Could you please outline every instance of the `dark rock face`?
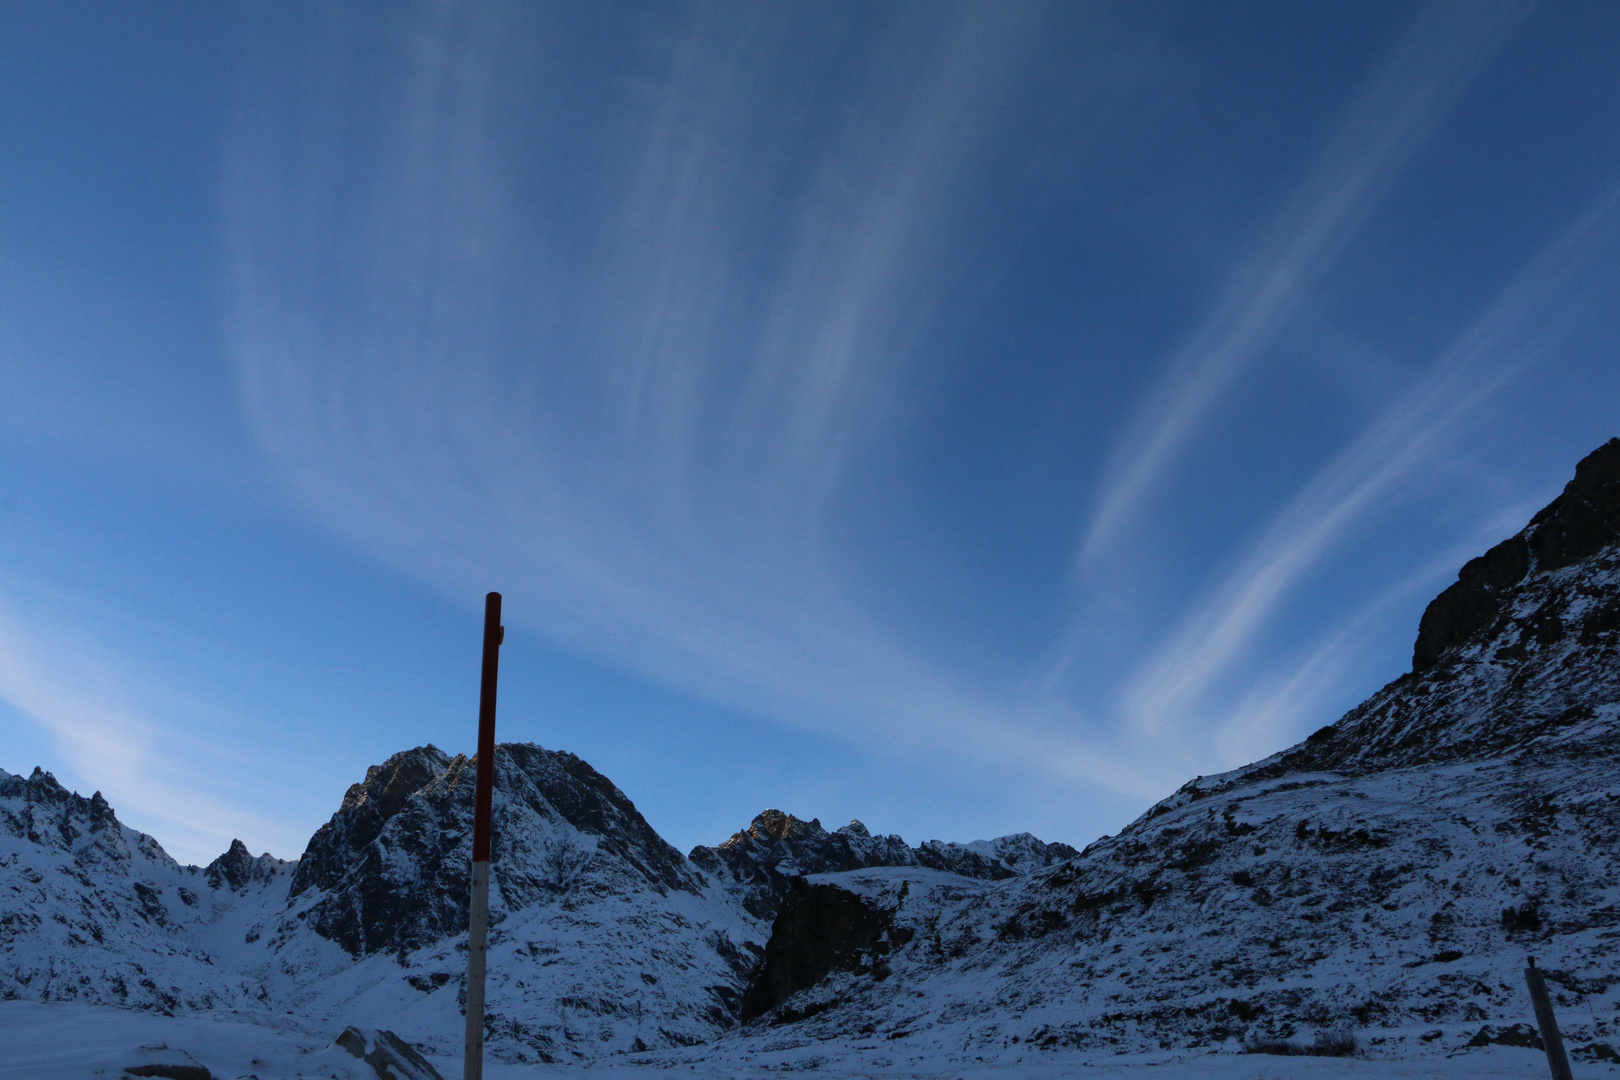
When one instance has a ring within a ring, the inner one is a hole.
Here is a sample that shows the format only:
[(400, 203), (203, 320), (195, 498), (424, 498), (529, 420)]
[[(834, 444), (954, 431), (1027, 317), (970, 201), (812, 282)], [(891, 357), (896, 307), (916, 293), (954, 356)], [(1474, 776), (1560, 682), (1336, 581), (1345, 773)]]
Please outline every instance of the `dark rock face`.
[[(911, 929), (893, 927), (893, 912), (876, 906), (855, 893), (831, 885), (811, 884), (796, 878), (790, 884), (774, 922), (762, 966), (743, 1000), (742, 1015), (745, 1020), (762, 1016), (786, 1002), (795, 993), (815, 986), (833, 972), (870, 973), (881, 979), (887, 974), (884, 959), (895, 945), (903, 945), (913, 937)], [(802, 1014), (781, 1019), (802, 1019)]]
[(208, 865), (203, 871), (205, 880), (211, 888), (239, 891), (256, 882), (266, 881), (273, 877), (276, 869), (287, 865), (266, 852), (255, 859), (240, 839), (234, 839), (228, 850)]
[(1457, 580), (1430, 603), (1422, 618), (1414, 648), (1413, 671), (1419, 673), (1431, 669), (1445, 652), (1460, 646), (1493, 627), (1512, 589), (1533, 572), (1548, 573), (1587, 559), (1620, 539), (1620, 439), (1612, 439), (1578, 463), (1575, 476), (1556, 499), (1534, 516), (1524, 530), (1464, 565)]
[(802, 875), (843, 871), (869, 866), (917, 865), (914, 853), (899, 836), (873, 837), (858, 821), (829, 834), (816, 818), (808, 822), (771, 808), (758, 815), (747, 830), (740, 831), (716, 847), (697, 846), (688, 856), (693, 864), (717, 877), (739, 895), (744, 908), (757, 918), (773, 919), (792, 882)]
[(291, 900), (313, 889), (325, 894), (306, 915), (309, 927), (354, 955), (419, 948), (465, 925), (468, 883), (467, 854), (454, 858), (457, 837), (470, 829), (471, 773), (463, 781), (464, 759), (453, 760), (433, 746), (403, 752), (368, 770), (365, 781), (350, 787), (338, 812), (316, 832), (301, 859), (288, 893)]
[[(36, 768), (28, 778), (10, 774), (0, 774), (0, 828), (13, 837), (23, 839), (48, 849), (71, 854), (77, 864), (85, 867), (129, 864), (131, 854), (129, 842), (118, 819), (99, 791), (87, 799), (62, 787), (53, 775)], [(141, 833), (138, 841), (157, 851), (156, 841)]]
[(1028, 874), (1079, 855), (1078, 849), (1060, 842), (1043, 842), (1027, 832), (1000, 837), (992, 841), (971, 844), (947, 843), (936, 840), (925, 841), (914, 850), (918, 865), (964, 876), (986, 880), (1002, 880)]
[[(1615, 696), (1620, 670), (1620, 440), (1613, 440), (1585, 459), (1562, 496), (1536, 515), (1526, 529), (1465, 566), (1459, 580), (1428, 606), (1417, 652), (1430, 661), (1391, 683), (1336, 722), (1285, 753), (1251, 768), (1272, 775), (1315, 770), (1357, 774), (1398, 765), (1415, 765), (1527, 752), (1551, 739), (1565, 742), (1591, 729)], [(1573, 564), (1558, 561), (1573, 551), (1585, 551), (1606, 534), (1609, 541)]]
[(144, 1047), (135, 1053), (136, 1062), (124, 1065), (121, 1071), (124, 1076), (146, 1078), (157, 1080), (214, 1080), (213, 1073), (185, 1051), (161, 1046), (157, 1047)]
[(1527, 1049), (1544, 1050), (1545, 1046), (1537, 1029), (1527, 1023), (1519, 1023), (1499, 1029), (1490, 1025), (1483, 1026), (1469, 1041), (1468, 1047), (1480, 1047), (1492, 1045), (1501, 1045), (1519, 1047)]
[(301, 858), (290, 887), (290, 896), (295, 897), (311, 887), (331, 889), (356, 871), (356, 857), (374, 843), (395, 817), (405, 810), (410, 799), (445, 772), (452, 759), (431, 745), (395, 754), (382, 764), (368, 768), (365, 780), (350, 787), (335, 815), (315, 833)]
[[(426, 746), (394, 755), (349, 790), (338, 813), (313, 836), (291, 885), (290, 900), (315, 890), (320, 898), (299, 915), (314, 930), (356, 956), (417, 950), (466, 928), (475, 760)], [(683, 858), (656, 834), (622, 792), (578, 757), (528, 744), (502, 744), (496, 748), (494, 811), (492, 825), (492, 922), (564, 889), (587, 863), (594, 861), (657, 891), (699, 892), (701, 885)]]
[(737, 895), (747, 911), (760, 919), (773, 919), (796, 879), (804, 875), (842, 872), (873, 867), (919, 866), (986, 880), (1008, 879), (1075, 856), (1076, 849), (1061, 843), (1046, 844), (1026, 832), (970, 845), (931, 840), (913, 849), (899, 835), (875, 836), (858, 820), (829, 834), (816, 818), (808, 822), (772, 808), (756, 817), (748, 829), (737, 833), (716, 847), (697, 846), (688, 856), (692, 863), (716, 877)]
[(1463, 566), (1457, 581), (1432, 600), (1423, 614), (1414, 648), (1413, 672), (1422, 672), (1431, 669), (1446, 651), (1467, 641), (1494, 621), (1508, 591), (1525, 577), (1530, 568), (1530, 548), (1523, 534), (1509, 538)]
[(1556, 500), (1533, 517), (1528, 530), (1530, 546), (1538, 569), (1555, 570), (1586, 559), (1620, 539), (1620, 438), (1615, 438), (1591, 453), (1577, 465), (1575, 476)]

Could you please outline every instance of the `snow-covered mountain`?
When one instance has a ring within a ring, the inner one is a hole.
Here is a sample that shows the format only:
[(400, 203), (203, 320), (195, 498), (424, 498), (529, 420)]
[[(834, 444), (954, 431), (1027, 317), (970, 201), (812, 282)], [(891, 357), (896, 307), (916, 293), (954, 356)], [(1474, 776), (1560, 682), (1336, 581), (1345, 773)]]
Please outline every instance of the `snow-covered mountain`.
[(90, 1001), (162, 1010), (254, 1007), (263, 1003), (263, 987), (231, 961), (239, 951), (242, 921), (281, 906), (292, 865), (265, 856), (255, 861), (237, 846), (205, 869), (179, 866), (152, 837), (123, 826), (99, 793), (88, 799), (63, 789), (50, 775), (37, 770), (27, 778), (0, 771), (0, 972), (0, 997)]
[[(224, 1008), (296, 1016), (321, 1029), (355, 1024), (403, 1031), (430, 1051), (450, 1053), (461, 1038), (474, 761), (427, 746), (396, 754), (354, 785), (296, 863), (251, 854), (239, 841), (206, 868), (178, 866), (154, 839), (122, 826), (104, 799), (67, 793), (49, 774), (0, 777), (0, 997), (129, 1005), (167, 1012)], [(952, 859), (967, 872), (998, 879), (1073, 850), (1022, 836), (964, 846), (934, 842), (913, 850), (900, 840), (856, 842), (857, 862), (831, 862), (824, 830), (772, 810), (755, 821), (782, 821), (775, 841), (763, 835), (745, 850), (733, 839), (685, 858), (661, 838), (615, 785), (574, 755), (523, 743), (496, 749), (488, 1045), (505, 1060), (589, 1060), (607, 1054), (706, 1043), (736, 1025), (777, 909), (772, 887), (752, 884), (852, 865), (917, 865), (920, 858)]]
[(771, 921), (794, 880), (807, 875), (833, 873), (873, 867), (924, 867), (984, 880), (1008, 879), (1072, 857), (1079, 852), (1065, 843), (1044, 843), (1027, 832), (966, 844), (930, 840), (913, 849), (898, 834), (874, 837), (858, 819), (829, 834), (816, 818), (807, 822), (773, 808), (758, 815), (749, 827), (714, 847), (698, 846), (688, 855), (692, 862), (718, 880), (752, 916)]
[[(497, 747), (488, 1046), (505, 1061), (587, 1061), (625, 1052), (676, 1064), (699, 1058), (814, 1063), (852, 1055), (875, 1067), (903, 1060), (998, 1061), (1061, 1046), (1094, 1053), (1194, 1050), (1353, 1028), (1374, 1051), (1454, 1049), (1527, 1019), (1519, 970), (1531, 954), (1545, 967), (1578, 1059), (1610, 1060), (1619, 1000), (1615, 942), (1620, 939), (1620, 439), (1583, 460), (1568, 488), (1521, 532), (1467, 565), (1422, 617), (1411, 671), (1299, 745), (1231, 773), (1195, 779), (1119, 833), (1079, 851), (1023, 834), (965, 845), (874, 836), (858, 821), (833, 831), (773, 809), (721, 844), (682, 855), (662, 840), (617, 787), (575, 756), (526, 744)], [(49, 774), (0, 775), (0, 997), (129, 1005), (161, 1013), (228, 1009), (336, 1033), (348, 1025), (395, 1030), (429, 1051), (450, 1055), (459, 1043), (473, 772), (471, 760), (420, 746), (369, 770), (295, 864), (251, 854), (239, 842), (207, 868), (178, 866), (153, 839), (122, 826), (104, 799), (67, 793)]]
[(1565, 491), (1521, 532), (1470, 563), (1424, 613), (1412, 670), (1303, 743), (1241, 770), (1194, 780), (1122, 831), (1058, 866), (997, 886), (885, 869), (816, 877), (787, 897), (761, 980), (778, 1024), (768, 1029), (773, 1044), (865, 1044), (975, 1056), (1057, 1045), (1124, 1051), (1204, 1047), (1354, 1028), (1372, 1045), (1406, 1040), (1451, 1048), (1528, 1016), (1520, 971), (1530, 954), (1545, 966), (1578, 1058), (1613, 1060), (1620, 948), (1620, 439), (1585, 458)]
[[(581, 759), (528, 744), (504, 744), (496, 748), (488, 1018), (490, 1046), (510, 1059), (573, 1060), (653, 1046), (685, 1045), (711, 1039), (731, 1026), (767, 928), (738, 909), (650, 827), (623, 793)], [(349, 790), (338, 813), (315, 834), (290, 883), (288, 904), (268, 942), (279, 963), (322, 978), (301, 980), (288, 994), (300, 1012), (407, 1032), (430, 1046), (460, 1041), (474, 762), (424, 747), (395, 755)]]

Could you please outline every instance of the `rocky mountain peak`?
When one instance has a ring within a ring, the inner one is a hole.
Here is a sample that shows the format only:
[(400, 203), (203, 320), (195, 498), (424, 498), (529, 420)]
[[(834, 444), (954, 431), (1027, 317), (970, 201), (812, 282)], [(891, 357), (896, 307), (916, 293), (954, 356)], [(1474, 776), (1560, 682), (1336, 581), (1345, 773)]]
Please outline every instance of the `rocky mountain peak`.
[(52, 774), (36, 767), (27, 778), (0, 770), (0, 832), (69, 855), (81, 868), (105, 864), (128, 864), (133, 848), (149, 854), (153, 858), (172, 865), (172, 861), (152, 837), (125, 828), (99, 790), (88, 798), (65, 789)]
[(349, 787), (337, 813), (314, 834), (292, 880), (290, 896), (295, 897), (311, 887), (331, 889), (353, 870), (351, 855), (376, 841), (388, 824), (405, 808), (411, 797), (446, 770), (452, 759), (431, 744), (394, 754), (381, 764), (369, 767), (364, 780)]
[(245, 889), (252, 883), (271, 880), (278, 871), (293, 866), (266, 853), (254, 858), (240, 839), (233, 839), (227, 851), (208, 865), (203, 871), (204, 877), (211, 888), (238, 891)]
[(215, 859), (205, 868), (204, 875), (210, 886), (216, 889), (224, 887), (235, 890), (245, 887), (251, 879), (253, 859), (245, 845), (240, 839), (233, 839), (227, 851)]
[(1620, 439), (1612, 439), (1584, 459), (1560, 496), (1536, 514), (1522, 531), (1464, 565), (1457, 581), (1430, 603), (1420, 623), (1415, 668), (1298, 745), (1231, 773), (1194, 780), (1143, 817), (1255, 781), (1318, 771), (1354, 775), (1440, 763), (1495, 760), (1523, 755), (1563, 760), (1586, 753), (1611, 753), (1614, 723), (1620, 714), (1620, 485)]
[(1575, 475), (1556, 499), (1533, 517), (1527, 530), (1530, 547), (1538, 569), (1552, 570), (1584, 560), (1620, 540), (1620, 438), (1613, 438), (1577, 463)]
[[(319, 898), (298, 918), (354, 955), (414, 950), (466, 929), (475, 759), (424, 746), (397, 754), (368, 770), (365, 781), (350, 788), (338, 812), (314, 835), (293, 878), (290, 899), (312, 891)], [(698, 877), (677, 851), (664, 842), (617, 787), (577, 756), (520, 742), (496, 746), (492, 842), (492, 925), (510, 913), (559, 895), (578, 884), (608, 890), (701, 891)]]
[(37, 765), (27, 779), (28, 783), (44, 790), (65, 793), (66, 789), (61, 786), (52, 773), (44, 770)]
[(1463, 565), (1456, 581), (1433, 600), (1423, 614), (1413, 655), (1413, 671), (1420, 673), (1433, 668), (1444, 654), (1465, 644), (1493, 626), (1516, 586), (1531, 576), (1552, 572), (1589, 558), (1620, 541), (1620, 438), (1612, 439), (1583, 459), (1561, 494), (1536, 514), (1523, 530)]
[(714, 847), (700, 846), (689, 852), (689, 859), (731, 891), (749, 913), (762, 920), (774, 920), (795, 879), (814, 874), (837, 873), (873, 867), (923, 867), (986, 880), (1014, 877), (1076, 854), (1075, 849), (1063, 844), (1046, 844), (1025, 833), (966, 845), (930, 840), (913, 849), (900, 835), (875, 836), (857, 819), (829, 834), (816, 818), (806, 821), (772, 808), (757, 815), (748, 827)]
[(750, 840), (768, 843), (789, 843), (806, 838), (817, 838), (826, 835), (818, 818), (806, 822), (780, 810), (772, 808), (762, 812), (754, 818), (747, 830), (738, 833), (721, 844), (745, 844)]

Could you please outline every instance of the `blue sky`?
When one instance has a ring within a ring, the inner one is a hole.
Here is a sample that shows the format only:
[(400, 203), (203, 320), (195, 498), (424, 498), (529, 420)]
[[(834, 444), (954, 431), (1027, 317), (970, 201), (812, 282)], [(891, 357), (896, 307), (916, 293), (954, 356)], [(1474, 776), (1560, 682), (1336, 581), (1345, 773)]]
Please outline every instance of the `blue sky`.
[(766, 806), (923, 838), (970, 839), (1023, 830), (1083, 845), (1194, 776), (1243, 764), (1298, 740), (1406, 669), (1419, 613), (1465, 559), (1518, 528), (1620, 424), (1620, 12), (1611, 4), (1460, 0), (1425, 4), (8, 4), (0, 13), (0, 768), (46, 767), (195, 862), (234, 838), (291, 857), (369, 764), (424, 741), (466, 752), (474, 743), (481, 595), (498, 588), (507, 605), (499, 736), (575, 751), (615, 780), (677, 846), (717, 842)]

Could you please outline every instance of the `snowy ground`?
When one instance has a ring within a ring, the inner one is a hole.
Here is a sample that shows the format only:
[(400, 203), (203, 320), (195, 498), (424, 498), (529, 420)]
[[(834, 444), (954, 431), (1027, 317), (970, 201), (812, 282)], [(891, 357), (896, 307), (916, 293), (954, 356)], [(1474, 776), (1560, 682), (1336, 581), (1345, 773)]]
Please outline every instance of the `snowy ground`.
[[(691, 1061), (663, 1055), (628, 1055), (590, 1066), (505, 1065), (490, 1061), (485, 1071), (490, 1080), (618, 1080), (685, 1077), (689, 1080), (738, 1080), (784, 1073), (805, 1073), (830, 1078), (974, 1080), (993, 1076), (999, 1080), (1057, 1080), (1079, 1074), (1125, 1080), (1290, 1080), (1294, 1078), (1541, 1078), (1548, 1074), (1542, 1053), (1500, 1046), (1471, 1050), (1449, 1057), (1437, 1054), (1410, 1060), (1285, 1058), (1227, 1053), (1128, 1061), (1099, 1059), (1074, 1052), (1043, 1053), (1029, 1060), (1014, 1058), (975, 1064), (902, 1060), (896, 1055), (854, 1052), (727, 1055), (726, 1041), (713, 1048), (693, 1048)], [(334, 1034), (311, 1032), (290, 1019), (280, 1023), (223, 1012), (176, 1017), (108, 1006), (0, 1001), (0, 1080), (118, 1080), (127, 1066), (188, 1055), (218, 1078), (375, 1080), (374, 1072), (328, 1042)], [(441, 1057), (432, 1061), (447, 1080), (459, 1080), (460, 1061)], [(1590, 1064), (1576, 1068), (1576, 1076), (1606, 1076), (1620, 1069)], [(719, 1052), (707, 1061), (698, 1057), (705, 1049)]]

